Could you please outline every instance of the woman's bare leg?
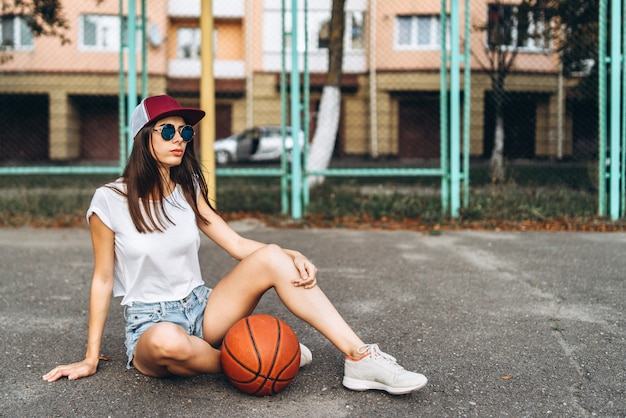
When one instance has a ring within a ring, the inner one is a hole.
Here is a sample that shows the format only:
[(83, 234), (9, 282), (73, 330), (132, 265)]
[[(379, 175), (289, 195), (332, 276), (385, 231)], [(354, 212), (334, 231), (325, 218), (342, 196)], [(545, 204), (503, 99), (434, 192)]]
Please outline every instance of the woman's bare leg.
[(138, 340), (133, 359), (133, 366), (142, 373), (154, 377), (163, 377), (172, 375), (187, 376), (192, 376), (200, 374), (221, 372), (220, 352), (214, 348), (202, 339), (188, 334), (183, 328), (176, 324), (165, 322), (154, 325), (143, 333)]
[(316, 329), (348, 357), (356, 359), (363, 355), (356, 352), (363, 343), (342, 317), (320, 288), (316, 286), (310, 289), (294, 286), (292, 281), (298, 279), (299, 275), (291, 258), (277, 245), (267, 245), (243, 260), (215, 286), (208, 299), (203, 321), (203, 337), (214, 347), (219, 347), (224, 336), (230, 327), (238, 320), (252, 313), (263, 294), (273, 286), (281, 300), (290, 311)]
[(364, 344), (348, 325), (318, 286), (310, 289), (294, 286), (292, 281), (298, 279), (299, 275), (290, 257), (279, 246), (269, 245), (262, 248), (243, 260), (225, 277), (213, 289), (208, 299), (204, 315), (203, 330), (204, 340), (187, 334), (183, 328), (175, 324), (165, 322), (154, 325), (144, 332), (138, 340), (133, 359), (133, 365), (138, 371), (149, 376), (158, 377), (173, 375), (190, 376), (199, 374), (221, 372), (220, 353), (219, 348), (225, 334), (236, 321), (252, 313), (264, 293), (273, 287), (286, 307), (297, 316), (314, 327), (348, 357), (356, 359), (362, 356), (356, 350)]

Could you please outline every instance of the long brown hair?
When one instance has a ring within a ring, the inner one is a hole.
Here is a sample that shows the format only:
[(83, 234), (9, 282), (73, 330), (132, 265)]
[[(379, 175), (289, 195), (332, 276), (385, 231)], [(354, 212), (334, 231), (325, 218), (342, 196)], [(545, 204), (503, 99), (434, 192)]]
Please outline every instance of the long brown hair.
[[(126, 185), (126, 191), (111, 187), (116, 191), (126, 197), (131, 218), (137, 230), (141, 233), (161, 231), (167, 228), (167, 224), (173, 224), (165, 209), (164, 203), (169, 191), (165, 189), (165, 182), (159, 169), (159, 162), (152, 156), (150, 139), (155, 123), (143, 127), (134, 140), (133, 147), (122, 176), (122, 180)], [(201, 196), (212, 210), (215, 210), (208, 200), (208, 187), (195, 153), (193, 145), (189, 143), (184, 152), (181, 164), (170, 169), (170, 175), (173, 182), (181, 186), (184, 197), (193, 210), (198, 220), (206, 224), (210, 223), (199, 211), (197, 205), (197, 195)]]

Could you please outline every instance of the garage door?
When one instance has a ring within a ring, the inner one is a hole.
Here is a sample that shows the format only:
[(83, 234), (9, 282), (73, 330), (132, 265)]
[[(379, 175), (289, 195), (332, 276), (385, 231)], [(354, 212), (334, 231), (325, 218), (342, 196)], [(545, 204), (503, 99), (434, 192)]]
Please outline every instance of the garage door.
[(422, 95), (418, 98), (404, 99), (399, 100), (399, 153), (398, 157), (402, 159), (434, 159), (440, 157), (440, 137), (439, 114), (439, 98), (432, 95)]

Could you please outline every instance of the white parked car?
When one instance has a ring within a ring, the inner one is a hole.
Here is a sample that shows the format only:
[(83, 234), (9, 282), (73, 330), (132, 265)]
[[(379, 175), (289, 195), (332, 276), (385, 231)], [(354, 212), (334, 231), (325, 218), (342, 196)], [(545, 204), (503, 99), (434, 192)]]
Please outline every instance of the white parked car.
[[(280, 161), (282, 153), (283, 143), (280, 126), (259, 126), (244, 131), (225, 138), (217, 139), (214, 144), (215, 160), (217, 165), (224, 165), (235, 162), (273, 162)], [(291, 160), (291, 153), (293, 146), (293, 142), (291, 136), (291, 130), (288, 126), (286, 130), (285, 147), (287, 151), (288, 162)], [(300, 146), (304, 144), (304, 136), (301, 131), (300, 140)]]

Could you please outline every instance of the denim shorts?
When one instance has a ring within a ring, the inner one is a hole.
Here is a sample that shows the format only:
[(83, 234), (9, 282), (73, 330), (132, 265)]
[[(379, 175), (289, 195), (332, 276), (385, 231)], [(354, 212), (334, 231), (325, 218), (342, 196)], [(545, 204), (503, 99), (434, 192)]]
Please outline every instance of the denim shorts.
[(186, 297), (182, 300), (150, 303), (134, 302), (124, 308), (124, 316), (126, 321), (125, 332), (125, 343), (128, 357), (127, 368), (132, 368), (132, 361), (137, 342), (142, 333), (155, 324), (162, 322), (174, 323), (184, 328), (188, 334), (202, 338), (203, 315), (211, 289), (203, 285), (197, 287)]

